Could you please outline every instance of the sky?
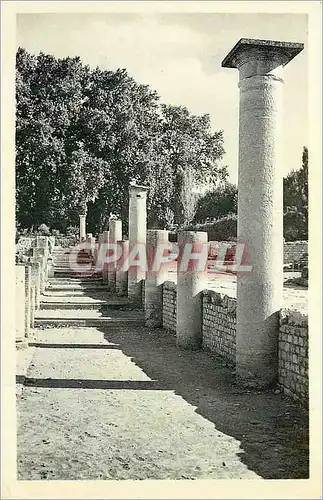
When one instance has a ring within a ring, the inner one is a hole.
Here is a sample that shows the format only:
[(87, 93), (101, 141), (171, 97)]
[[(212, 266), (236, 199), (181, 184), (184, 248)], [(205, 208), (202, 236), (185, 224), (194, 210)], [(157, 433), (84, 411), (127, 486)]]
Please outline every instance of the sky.
[(41, 51), (59, 57), (80, 56), (83, 62), (93, 67), (114, 70), (118, 68), (126, 68), (128, 72), (138, 83), (147, 84), (159, 94), (163, 103), (185, 106), (194, 114), (209, 113), (213, 130), (223, 130), (225, 154), (223, 164), (228, 166), (229, 180), (237, 184), (238, 168), (238, 111), (239, 103), (238, 70), (221, 67), (221, 61), (241, 37), (301, 42), (305, 43), (305, 49), (284, 68), (284, 150), (283, 175), (301, 166), (302, 148), (308, 144), (308, 87), (307, 16), (302, 14), (286, 14), (158, 13), (154, 14), (128, 13), (76, 14), (55, 13), (51, 14), (17, 14), (17, 45), (35, 54)]

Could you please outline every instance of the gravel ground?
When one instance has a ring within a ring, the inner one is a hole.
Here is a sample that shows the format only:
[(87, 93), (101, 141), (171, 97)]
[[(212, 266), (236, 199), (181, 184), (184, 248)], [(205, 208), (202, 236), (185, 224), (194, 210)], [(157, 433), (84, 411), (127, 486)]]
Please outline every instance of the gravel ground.
[[(75, 302), (75, 309), (41, 310), (37, 315), (44, 328), (33, 330), (28, 351), (17, 351), (17, 459), (19, 480), (146, 479), (289, 479), (308, 478), (308, 412), (278, 391), (260, 392), (242, 389), (236, 385), (234, 374), (221, 359), (202, 351), (181, 351), (176, 348), (174, 335), (162, 330), (150, 330), (142, 326), (142, 311), (131, 311), (127, 306), (123, 310), (79, 309), (82, 303), (105, 299), (105, 289), (85, 291), (80, 282), (73, 291), (67, 282), (64, 291), (46, 290), (46, 302)], [(227, 294), (235, 288), (235, 277), (224, 275), (213, 277), (209, 286)], [(74, 317), (94, 321), (94, 326), (72, 326)], [(123, 317), (128, 323), (103, 323), (100, 319)], [(304, 302), (304, 289), (299, 297), (291, 290), (294, 303)], [(50, 327), (56, 317), (64, 320), (60, 328)]]
[(18, 415), (18, 478), (22, 480), (130, 479), (187, 479), (303, 478), (308, 476), (307, 413), (281, 394), (245, 391), (235, 386), (232, 374), (221, 361), (201, 351), (195, 352), (177, 351), (173, 336), (160, 330), (154, 331), (136, 327), (106, 329), (91, 328), (35, 330), (35, 340), (30, 344), (34, 352), (23, 390), (17, 393)]

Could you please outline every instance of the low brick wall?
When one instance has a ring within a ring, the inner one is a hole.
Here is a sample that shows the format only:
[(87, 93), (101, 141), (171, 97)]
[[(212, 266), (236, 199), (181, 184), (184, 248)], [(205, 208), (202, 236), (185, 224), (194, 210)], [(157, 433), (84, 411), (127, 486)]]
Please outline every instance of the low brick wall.
[(236, 342), (236, 299), (210, 290), (203, 291), (203, 299), (202, 340), (203, 349), (213, 352), (221, 356), (231, 364), (235, 364)]
[[(280, 324), (277, 332), (278, 340), (278, 386), (286, 393), (294, 398), (306, 401), (308, 396), (308, 316), (299, 312), (283, 309), (280, 312)], [(202, 346), (203, 350), (209, 351), (221, 356), (231, 366), (235, 366), (236, 342), (236, 311), (237, 299), (211, 290), (203, 290), (202, 339)], [(176, 332), (176, 305), (177, 295), (175, 283), (166, 281), (163, 287), (163, 328), (172, 332)]]
[(302, 257), (304, 253), (308, 253), (308, 242), (306, 241), (297, 241), (293, 242), (284, 242), (284, 263), (290, 263), (294, 261), (294, 260), (298, 260)]
[[(298, 260), (302, 257), (304, 253), (308, 253), (308, 241), (296, 241), (294, 242), (284, 242), (284, 264), (293, 262), (294, 260)], [(214, 258), (218, 255), (219, 246), (220, 248), (224, 245), (228, 246), (228, 248), (235, 248), (237, 242), (229, 241), (224, 242), (216, 241), (210, 241), (209, 255)]]
[(176, 332), (176, 322), (177, 310), (176, 312), (177, 304), (177, 296), (176, 285), (170, 281), (165, 281), (163, 287), (163, 328), (169, 331)]
[(280, 312), (280, 322), (278, 352), (278, 383), (284, 392), (298, 399), (306, 400), (308, 396), (308, 316), (297, 311), (282, 309)]

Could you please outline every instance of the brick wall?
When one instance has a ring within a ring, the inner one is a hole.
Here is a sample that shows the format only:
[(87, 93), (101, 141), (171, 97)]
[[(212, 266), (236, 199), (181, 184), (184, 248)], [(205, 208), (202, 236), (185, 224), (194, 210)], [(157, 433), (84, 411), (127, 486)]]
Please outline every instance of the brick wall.
[(284, 263), (289, 263), (300, 259), (304, 253), (308, 253), (308, 242), (306, 241), (296, 241), (294, 242), (284, 242)]
[(278, 346), (278, 383), (284, 392), (298, 399), (306, 400), (308, 396), (308, 316), (296, 311), (281, 309), (280, 314), (279, 345)]
[(218, 354), (231, 364), (235, 364), (236, 338), (236, 299), (210, 290), (203, 291), (203, 314), (202, 325), (203, 349), (213, 352)]
[(163, 287), (163, 328), (169, 331), (176, 332), (176, 313), (177, 295), (176, 286), (173, 282), (165, 281)]
[[(304, 253), (308, 253), (308, 241), (296, 241), (294, 242), (284, 242), (284, 263), (289, 263), (300, 259)], [(234, 248), (236, 244), (235, 242), (226, 242), (210, 241), (209, 255), (215, 257), (217, 256), (219, 246), (226, 245)]]
[[(297, 399), (306, 400), (308, 396), (308, 316), (299, 312), (282, 309), (280, 313), (279, 331), (276, 333), (279, 338), (278, 345), (278, 385), (285, 393)], [(236, 299), (212, 290), (203, 290), (202, 338), (202, 349), (220, 355), (231, 366), (235, 365), (236, 338)], [(165, 281), (163, 288), (163, 328), (176, 333), (176, 301), (177, 297), (176, 286), (173, 282)]]

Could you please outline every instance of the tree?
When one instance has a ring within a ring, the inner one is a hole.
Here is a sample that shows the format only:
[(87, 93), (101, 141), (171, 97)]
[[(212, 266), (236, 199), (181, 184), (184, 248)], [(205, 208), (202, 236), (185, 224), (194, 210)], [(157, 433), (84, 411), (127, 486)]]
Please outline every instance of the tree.
[(115, 213), (122, 218), (126, 233), (128, 218), (128, 194), (130, 181), (148, 185), (148, 227), (167, 227), (176, 220), (182, 224), (193, 216), (192, 187), (208, 179), (212, 182), (226, 175), (226, 169), (217, 167), (217, 162), (224, 154), (222, 132), (211, 133), (209, 115), (194, 116), (185, 108), (161, 105), (157, 93), (145, 85), (140, 85), (123, 69), (108, 71), (97, 68), (93, 70), (82, 64), (79, 57), (59, 59), (42, 53), (34, 57), (20, 47), (16, 57), (16, 212), (21, 227), (37, 227), (43, 222), (61, 231), (78, 224), (80, 214), (87, 210), (87, 219), (93, 233), (101, 231), (107, 226), (109, 212)]
[(237, 213), (237, 207), (238, 191), (236, 186), (228, 181), (220, 182), (219, 185), (213, 189), (208, 191), (199, 199), (195, 216), (194, 221), (199, 223), (203, 223), (208, 219), (216, 219), (231, 213)]
[(290, 241), (301, 240), (306, 240), (308, 237), (308, 149), (304, 146), (302, 154), (302, 165), (300, 169), (291, 171), (284, 180), (284, 235), (285, 239)]
[[(210, 127), (210, 118), (207, 114), (199, 116), (191, 115), (186, 107), (161, 105), (162, 119), (162, 144), (164, 151), (164, 155), (171, 170), (172, 180), (172, 195), (175, 223), (181, 225), (185, 222), (184, 210), (183, 203), (187, 203), (188, 198), (184, 195), (183, 190), (192, 192), (193, 184), (197, 185), (206, 183), (213, 184), (220, 179), (225, 179), (227, 175), (226, 167), (219, 167), (217, 163), (224, 155), (223, 140), (223, 131), (212, 133)], [(191, 179), (191, 186), (188, 190), (187, 183)]]
[(191, 223), (195, 215), (197, 204), (198, 196), (197, 192), (194, 192), (193, 189), (195, 185), (195, 177), (192, 168), (188, 167), (183, 174), (182, 185), (180, 195), (180, 200), (182, 207), (182, 217), (183, 225), (186, 226)]

